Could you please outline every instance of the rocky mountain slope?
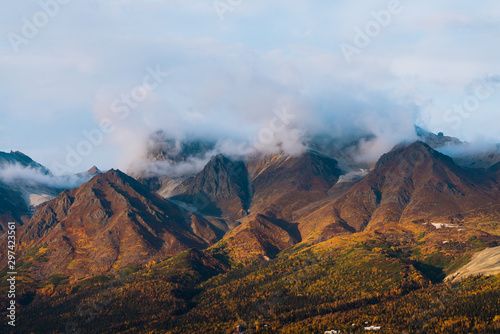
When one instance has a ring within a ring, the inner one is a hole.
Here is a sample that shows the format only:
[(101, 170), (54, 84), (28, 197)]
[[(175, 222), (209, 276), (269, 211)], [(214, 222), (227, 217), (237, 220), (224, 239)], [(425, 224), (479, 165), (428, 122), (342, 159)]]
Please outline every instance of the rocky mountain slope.
[(62, 193), (36, 213), (30, 221), (18, 231), (18, 237), (20, 248), (25, 255), (25, 260), (31, 262), (30, 271), (34, 277), (45, 278), (54, 273), (64, 273), (76, 278), (117, 270), (131, 263), (144, 264), (190, 248), (201, 249), (220, 239), (223, 233), (208, 221), (185, 210), (151, 193), (142, 185), (134, 179), (117, 170), (112, 170), (106, 173), (95, 176), (92, 180), (78, 188)]
[(301, 220), (302, 229), (311, 233), (316, 228), (325, 231), (329, 229), (350, 228), (356, 231), (371, 229), (391, 223), (408, 223), (412, 222), (431, 223), (444, 223), (461, 225), (487, 212), (495, 217), (500, 217), (498, 193), (498, 185), (488, 177), (479, 172), (463, 169), (455, 164), (451, 158), (437, 152), (421, 141), (399, 147), (381, 157), (373, 170), (346, 193), (340, 197), (324, 205)]
[(220, 154), (211, 159), (203, 169), (203, 170), (195, 175), (184, 180), (170, 192), (169, 197), (172, 200), (181, 201), (191, 205), (198, 211), (211, 216), (219, 216), (236, 219), (245, 216), (250, 208), (253, 192), (248, 173), (245, 165), (243, 161), (234, 161)]
[(291, 156), (282, 154), (256, 158), (248, 163), (248, 168), (254, 190), (251, 212), (256, 213), (264, 213), (270, 210), (281, 218), (291, 222), (295, 211), (311, 203), (326, 197), (329, 189), (336, 184), (342, 172), (336, 160), (314, 151), (308, 151), (300, 156)]

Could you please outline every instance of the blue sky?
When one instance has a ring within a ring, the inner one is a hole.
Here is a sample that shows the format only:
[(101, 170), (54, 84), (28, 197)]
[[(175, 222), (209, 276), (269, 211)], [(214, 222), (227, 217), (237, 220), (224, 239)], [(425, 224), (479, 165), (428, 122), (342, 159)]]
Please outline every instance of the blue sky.
[[(83, 132), (96, 130), (103, 119), (110, 120), (115, 128), (78, 163), (71, 167), (75, 172), (97, 165), (102, 168), (120, 167), (125, 170), (129, 163), (144, 153), (144, 143), (151, 132), (162, 129), (177, 137), (199, 136), (240, 141), (251, 140), (279, 108), (291, 109), (297, 116), (294, 125), (304, 134), (327, 133), (342, 137), (358, 131), (375, 133), (381, 139), (372, 148), (374, 158), (399, 140), (408, 137), (414, 122), (436, 132), (442, 131), (469, 141), (500, 142), (499, 108), (500, 104), (500, 3), (496, 1), (417, 1), (413, 0), (367, 1), (301, 1), (221, 0), (181, 1), (145, 0), (138, 2), (123, 0), (61, 1), (47, 0), (39, 2), (15, 2), (3, 4), (0, 16), (0, 151), (21, 150), (50, 168), (55, 163), (65, 164), (69, 147), (75, 149), (86, 138)], [(137, 88), (153, 68), (169, 73), (124, 119), (112, 110), (113, 102)], [(365, 33), (375, 19), (373, 13), (391, 13), (388, 24), (373, 32), (366, 47), (360, 48), (348, 62), (340, 45), (355, 45), (356, 30)], [(36, 33), (26, 35), (26, 24), (33, 24), (39, 22)], [(466, 105), (469, 110), (461, 114), (452, 108)], [(388, 9), (397, 5), (398, 10), (392, 13)]]

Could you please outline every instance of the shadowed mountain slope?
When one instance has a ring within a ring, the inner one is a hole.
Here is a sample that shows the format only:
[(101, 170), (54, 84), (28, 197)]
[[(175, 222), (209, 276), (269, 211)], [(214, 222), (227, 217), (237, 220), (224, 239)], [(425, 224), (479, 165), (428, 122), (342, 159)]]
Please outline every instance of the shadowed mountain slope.
[(171, 191), (171, 199), (181, 201), (190, 204), (196, 210), (205, 214), (213, 216), (221, 216), (229, 218), (239, 218), (245, 216), (249, 209), (252, 198), (252, 191), (248, 173), (245, 165), (243, 161), (234, 161), (220, 154), (211, 159), (201, 172), (192, 177), (187, 178)]
[(336, 160), (325, 156), (313, 151), (309, 151), (300, 156), (275, 155), (253, 160), (248, 165), (254, 191), (251, 210), (252, 213), (264, 213), (268, 211), (275, 212), (278, 218), (293, 222), (293, 212), (311, 203), (326, 197), (328, 191), (338, 180), (342, 172), (339, 168)]

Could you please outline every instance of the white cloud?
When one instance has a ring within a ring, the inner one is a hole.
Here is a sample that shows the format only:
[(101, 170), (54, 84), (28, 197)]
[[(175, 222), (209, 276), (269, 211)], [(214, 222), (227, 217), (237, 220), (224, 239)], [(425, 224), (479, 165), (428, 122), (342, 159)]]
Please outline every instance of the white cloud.
[(0, 83), (1, 124), (9, 129), (0, 131), (1, 150), (17, 149), (32, 152), (32, 157), (46, 165), (65, 159), (65, 145), (76, 145), (82, 138), (81, 132), (96, 127), (97, 122), (109, 113), (109, 102), (141, 83), (146, 67), (159, 65), (171, 74), (138, 108), (130, 118), (117, 124), (117, 128), (91, 156), (84, 158), (80, 171), (95, 164), (107, 168), (118, 166), (122, 168), (141, 152), (141, 146), (150, 132), (161, 128), (177, 137), (190, 136), (230, 139), (236, 142), (252, 142), (272, 115), (274, 109), (284, 100), (299, 113), (289, 140), (299, 133), (328, 132), (337, 136), (372, 132), (380, 137), (371, 153), (371, 159), (400, 139), (410, 136), (410, 124), (416, 121), (434, 131), (442, 131), (469, 140), (500, 141), (498, 106), (500, 94), (483, 103), (480, 109), (457, 129), (443, 119), (443, 113), (451, 104), (461, 103), (471, 82), (487, 74), (500, 74), (498, 36), (500, 5), (492, 0), (474, 4), (464, 1), (402, 1), (405, 9), (348, 65), (339, 49), (340, 42), (353, 40), (355, 26), (363, 26), (371, 17), (371, 12), (387, 8), (388, 1), (327, 2), (243, 1), (221, 22), (210, 1), (174, 1), (150, 0), (142, 2), (89, 0), (69, 3), (15, 56), (5, 36), (10, 32), (20, 30), (23, 17), (29, 17), (40, 8), (37, 4), (7, 3), (0, 15), (0, 76), (8, 79)]
[(9, 165), (7, 166), (3, 166), (0, 170), (0, 180), (3, 182), (15, 185), (23, 184), (29, 186), (45, 186), (53, 188), (69, 189), (77, 187), (91, 179), (89, 175), (68, 175), (57, 177), (53, 175), (43, 173), (41, 170), (22, 166), (20, 165)]

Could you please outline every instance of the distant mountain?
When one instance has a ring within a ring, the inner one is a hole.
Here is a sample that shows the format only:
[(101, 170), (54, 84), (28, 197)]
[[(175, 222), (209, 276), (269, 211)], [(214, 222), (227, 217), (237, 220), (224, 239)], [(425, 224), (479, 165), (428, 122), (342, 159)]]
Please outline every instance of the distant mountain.
[(40, 164), (34, 161), (26, 155), (18, 151), (11, 151), (10, 153), (0, 152), (0, 168), (4, 168), (10, 166), (20, 166), (37, 170), (44, 174), (48, 175), (51, 174), (49, 170)]
[[(196, 171), (175, 168), (183, 164), (191, 164), (192, 162), (211, 158), (209, 153), (215, 148), (215, 142), (201, 139), (183, 140), (172, 137), (162, 131), (157, 131), (150, 136), (146, 148), (146, 155), (144, 159), (133, 162), (128, 171), (128, 173), (150, 188), (153, 191), (157, 191), (174, 176), (182, 179), (185, 177), (192, 176)], [(164, 170), (168, 168), (168, 173)]]
[(26, 257), (30, 251), (35, 254), (30, 271), (34, 277), (45, 278), (54, 273), (65, 273), (74, 277), (82, 277), (117, 270), (131, 263), (143, 264), (191, 248), (203, 249), (220, 239), (224, 233), (209, 222), (151, 193), (142, 185), (134, 179), (119, 171), (112, 170), (104, 174), (99, 174), (82, 186), (62, 193), (36, 213), (33, 217), (18, 233), (19, 244)]
[(95, 166), (93, 166), (88, 170), (82, 173), (78, 173), (77, 176), (88, 176), (92, 177), (99, 174), (103, 173), (100, 169)]
[(469, 149), (465, 148), (462, 152), (458, 151), (454, 156), (453, 159), (461, 166), (469, 168), (480, 168), (487, 169), (500, 162), (500, 144), (498, 144), (479, 150)]
[(16, 176), (16, 171), (23, 169), (41, 175), (49, 176), (51, 174), (49, 170), (26, 155), (18, 151), (15, 152), (11, 151), (10, 153), (0, 152), (0, 235), (6, 232), (7, 222), (16, 222), (21, 225), (27, 222), (33, 213), (33, 208), (59, 193), (63, 189), (58, 189), (42, 184), (38, 184), (33, 180), (27, 181), (21, 178), (14, 180), (9, 179)]
[(369, 168), (370, 164), (366, 162), (361, 162), (354, 160), (354, 156), (359, 149), (359, 147), (362, 141), (369, 141), (376, 138), (372, 135), (368, 135), (353, 137), (349, 139), (334, 138), (325, 135), (321, 136), (316, 136), (306, 141), (305, 145), (312, 151), (316, 152), (322, 155), (337, 160), (338, 166), (342, 171), (347, 173), (352, 171)]
[(500, 144), (495, 145), (491, 145), (487, 148), (478, 148), (472, 147), (469, 143), (460, 141), (458, 138), (447, 136), (442, 133), (436, 135), (417, 126), (415, 126), (416, 132), (420, 140), (424, 142), (431, 147), (440, 151), (448, 155), (451, 154), (454, 161), (462, 167), (471, 168), (481, 168), (486, 169), (499, 162), (500, 162)]
[(448, 136), (447, 136), (442, 133), (435, 134), (431, 132), (425, 130), (419, 126), (415, 126), (415, 130), (417, 135), (421, 141), (425, 143), (434, 149), (442, 147), (448, 145), (459, 145), (464, 143), (457, 138)]
[(147, 158), (152, 161), (167, 161), (173, 163), (179, 163), (194, 157), (203, 157), (205, 154), (214, 149), (216, 143), (212, 141), (198, 139), (192, 140), (182, 140), (173, 138), (163, 131), (159, 131), (150, 136), (147, 147)]

